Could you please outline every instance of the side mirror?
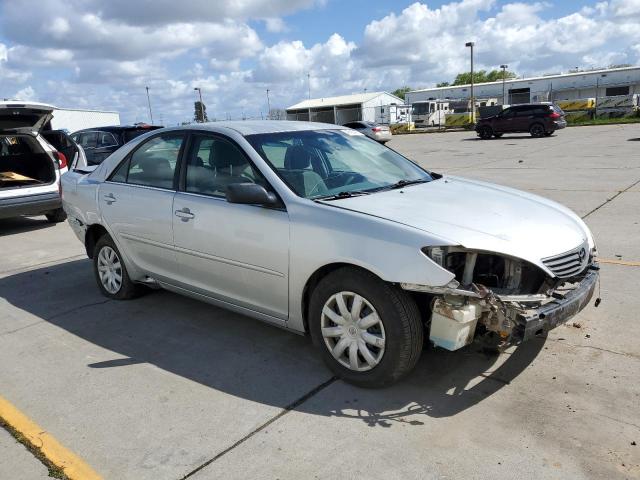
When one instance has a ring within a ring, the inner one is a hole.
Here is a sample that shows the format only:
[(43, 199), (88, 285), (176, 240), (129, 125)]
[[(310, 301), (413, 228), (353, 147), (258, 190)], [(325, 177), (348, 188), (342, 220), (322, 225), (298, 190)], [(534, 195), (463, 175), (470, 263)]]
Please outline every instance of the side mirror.
[(273, 193), (269, 192), (262, 186), (254, 183), (235, 183), (227, 186), (226, 193), (226, 199), (229, 203), (246, 204), (269, 206), (274, 206), (279, 204), (278, 199)]

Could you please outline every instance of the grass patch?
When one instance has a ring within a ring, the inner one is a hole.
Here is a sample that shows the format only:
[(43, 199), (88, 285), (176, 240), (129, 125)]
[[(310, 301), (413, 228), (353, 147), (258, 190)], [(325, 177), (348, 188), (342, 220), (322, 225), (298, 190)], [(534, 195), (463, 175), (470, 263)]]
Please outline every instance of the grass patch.
[(20, 432), (16, 430), (1, 417), (0, 418), (0, 426), (10, 433), (16, 441), (20, 443), (40, 461), (48, 470), (49, 477), (55, 478), (61, 480), (70, 480), (68, 476), (64, 473), (63, 469), (53, 464), (42, 452), (40, 448), (31, 442)]
[(577, 126), (600, 125), (627, 124), (640, 123), (640, 116), (631, 116), (633, 117), (609, 118), (598, 118), (582, 121), (570, 122), (572, 121), (567, 121), (568, 126)]

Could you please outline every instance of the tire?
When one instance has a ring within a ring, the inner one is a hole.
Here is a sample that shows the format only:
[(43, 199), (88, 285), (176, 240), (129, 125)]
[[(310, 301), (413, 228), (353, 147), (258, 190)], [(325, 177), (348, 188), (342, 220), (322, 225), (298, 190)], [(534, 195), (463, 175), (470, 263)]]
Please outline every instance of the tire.
[(482, 140), (488, 140), (492, 138), (493, 134), (493, 132), (492, 128), (488, 126), (484, 126), (479, 130), (478, 134)]
[[(312, 339), (328, 367), (341, 379), (361, 387), (378, 388), (393, 384), (411, 371), (419, 359), (423, 345), (423, 326), (418, 308), (412, 297), (398, 287), (387, 284), (371, 273), (354, 268), (346, 267), (334, 271), (321, 280), (312, 292), (309, 307), (309, 326)], [(362, 299), (359, 320), (369, 319), (369, 323), (365, 325), (350, 321), (358, 297)], [(340, 296), (343, 300), (348, 314), (340, 315)], [(334, 356), (331, 350), (342, 349), (340, 355)]]
[(544, 136), (545, 135), (547, 137), (551, 136), (551, 134), (552, 136), (554, 132), (545, 132)]
[(492, 135), (496, 138), (501, 138), (503, 135), (503, 133), (495, 133)]
[[(93, 258), (94, 274), (99, 288), (102, 294), (109, 298), (119, 300), (126, 300), (138, 297), (144, 292), (144, 286), (133, 283), (129, 277), (121, 255), (115, 244), (109, 235), (105, 234), (96, 243), (93, 254)], [(114, 283), (109, 283), (106, 276), (103, 281), (100, 271), (105, 268), (114, 276)], [(117, 281), (118, 273), (120, 278), (119, 282)]]
[(543, 137), (545, 134), (545, 130), (543, 125), (539, 123), (535, 123), (529, 127), (529, 132), (532, 137), (539, 138)]
[(64, 221), (68, 218), (66, 214), (62, 208), (61, 208), (54, 210), (45, 214), (45, 215), (47, 219), (50, 223), (59, 223)]

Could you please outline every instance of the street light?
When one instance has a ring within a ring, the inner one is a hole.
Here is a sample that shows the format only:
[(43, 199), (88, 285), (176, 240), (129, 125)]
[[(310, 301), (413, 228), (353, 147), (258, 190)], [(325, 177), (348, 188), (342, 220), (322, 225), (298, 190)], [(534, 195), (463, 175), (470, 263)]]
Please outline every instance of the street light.
[(146, 86), (146, 90), (148, 102), (148, 106), (150, 118), (150, 122), (153, 126), (153, 119), (151, 107), (149, 92), (149, 88), (150, 87)]
[(504, 64), (503, 64), (499, 66), (503, 71), (502, 79), (503, 81), (503, 105), (506, 105), (505, 87), (506, 71), (507, 67), (508, 69), (508, 65)]
[(472, 122), (475, 123), (475, 108), (474, 89), (473, 68), (473, 64), (474, 60), (473, 53), (475, 42), (468, 42), (464, 45), (467, 47), (470, 47), (470, 55), (471, 77), (470, 92), (471, 102)]
[(204, 112), (204, 105), (202, 99), (201, 87), (194, 87), (194, 91), (198, 91), (199, 95), (200, 107), (200, 122), (204, 124), (205, 119)]
[(267, 102), (268, 106), (268, 119), (271, 120), (271, 113), (270, 104), (269, 93), (269, 89), (266, 89)]

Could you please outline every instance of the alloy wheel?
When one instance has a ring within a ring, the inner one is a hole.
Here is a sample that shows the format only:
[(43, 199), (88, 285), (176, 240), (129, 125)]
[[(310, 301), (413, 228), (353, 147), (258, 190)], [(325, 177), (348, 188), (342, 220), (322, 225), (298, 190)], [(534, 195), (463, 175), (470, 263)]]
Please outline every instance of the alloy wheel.
[(99, 250), (97, 264), (98, 272), (102, 286), (109, 294), (116, 294), (121, 289), (123, 277), (122, 264), (117, 254), (114, 249), (108, 246), (105, 246)]
[(321, 330), (324, 341), (332, 356), (342, 365), (350, 370), (362, 372), (370, 370), (379, 364), (384, 354), (386, 337), (383, 323), (375, 308), (363, 297), (353, 292), (341, 291), (331, 296), (324, 305), (321, 315)]

